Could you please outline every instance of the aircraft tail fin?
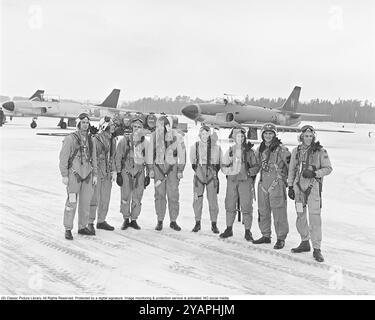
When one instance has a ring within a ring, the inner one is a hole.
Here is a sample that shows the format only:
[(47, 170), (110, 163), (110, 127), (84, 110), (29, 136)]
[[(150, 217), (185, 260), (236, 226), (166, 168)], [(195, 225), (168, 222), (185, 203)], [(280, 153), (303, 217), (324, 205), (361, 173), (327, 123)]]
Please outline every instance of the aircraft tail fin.
[(288, 98), (285, 102), (280, 109), (280, 111), (291, 112), (296, 112), (298, 106), (301, 87), (295, 86), (292, 92)]
[(100, 106), (110, 108), (117, 108), (118, 100), (119, 100), (120, 90), (118, 89), (113, 89), (111, 93), (109, 95), (102, 103), (97, 106)]
[(38, 90), (28, 99), (31, 100), (37, 100), (42, 101), (43, 99), (44, 90)]

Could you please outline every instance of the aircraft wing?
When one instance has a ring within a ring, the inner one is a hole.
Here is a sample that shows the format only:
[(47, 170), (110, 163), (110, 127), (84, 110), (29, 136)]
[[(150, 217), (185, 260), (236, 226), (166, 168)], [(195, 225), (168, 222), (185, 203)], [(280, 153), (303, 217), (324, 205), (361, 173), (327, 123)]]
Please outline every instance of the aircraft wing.
[(286, 114), (287, 114), (306, 117), (331, 117), (331, 114), (320, 114), (306, 113), (290, 112), (286, 112), (282, 110), (275, 109), (273, 110), (279, 113)]
[(321, 118), (331, 117), (331, 115), (329, 114), (321, 114), (305, 113), (295, 113), (293, 114), (298, 115), (304, 117), (323, 117)]
[[(301, 132), (301, 128), (300, 127), (284, 126), (276, 125), (278, 133), (279, 132)], [(315, 131), (326, 132), (348, 133), (354, 133), (353, 131), (343, 130), (322, 129), (315, 129)], [(260, 130), (262, 128), (263, 124), (242, 124), (237, 126), (241, 126), (249, 128), (259, 129)]]
[[(235, 121), (227, 122), (214, 122), (210, 123), (210, 121), (203, 122), (217, 128), (226, 128), (243, 127), (261, 130), (264, 124), (262, 123), (241, 123), (241, 124)], [(301, 132), (301, 128), (299, 127), (287, 126), (276, 125), (278, 131), (281, 132)], [(327, 132), (348, 133), (354, 133), (353, 131), (343, 130), (321, 129), (314, 129), (317, 131)]]

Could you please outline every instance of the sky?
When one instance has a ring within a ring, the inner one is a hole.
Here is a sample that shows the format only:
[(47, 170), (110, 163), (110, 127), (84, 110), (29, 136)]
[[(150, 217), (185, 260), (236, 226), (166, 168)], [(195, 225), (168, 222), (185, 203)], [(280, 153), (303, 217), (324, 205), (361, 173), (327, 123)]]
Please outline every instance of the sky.
[(0, 44), (0, 95), (17, 96), (29, 96), (37, 89), (44, 89), (46, 93), (57, 94), (64, 98), (99, 101), (104, 99), (114, 87), (121, 89), (120, 100), (132, 100), (143, 97), (185, 95), (207, 99), (219, 97), (226, 93), (259, 97), (287, 97), (296, 84), (302, 87), (300, 100), (305, 101), (315, 98), (334, 100), (338, 98), (368, 100), (375, 102), (375, 2), (370, 0), (353, 1), (327, 0), (308, 1), (294, 0), (264, 0), (260, 1), (246, 0), (117, 0), (64, 0), (0, 0), (1, 21)]

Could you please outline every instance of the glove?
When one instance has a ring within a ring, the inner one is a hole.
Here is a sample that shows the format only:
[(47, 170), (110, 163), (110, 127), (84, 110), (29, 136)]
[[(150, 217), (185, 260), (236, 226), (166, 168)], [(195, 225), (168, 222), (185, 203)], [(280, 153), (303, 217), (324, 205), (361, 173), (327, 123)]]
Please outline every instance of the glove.
[(308, 169), (305, 169), (302, 173), (303, 178), (310, 179), (315, 178), (316, 176), (316, 172)]
[(116, 181), (117, 185), (121, 187), (123, 184), (123, 179), (121, 173), (117, 173), (117, 176)]
[(97, 176), (94, 176), (93, 179), (92, 183), (94, 186), (97, 185)]
[(288, 196), (291, 200), (295, 200), (295, 192), (293, 186), (289, 186), (288, 191)]
[(68, 181), (69, 181), (68, 177), (62, 177), (62, 182), (64, 185), (68, 185)]
[(177, 172), (177, 177), (179, 180), (183, 178), (183, 173), (181, 172)]
[(195, 172), (197, 168), (197, 165), (196, 164), (192, 164), (192, 168)]
[(152, 180), (155, 176), (155, 174), (153, 170), (150, 170), (149, 172), (149, 176)]
[(150, 177), (147, 175), (144, 180), (144, 187), (146, 190), (146, 188), (150, 183)]

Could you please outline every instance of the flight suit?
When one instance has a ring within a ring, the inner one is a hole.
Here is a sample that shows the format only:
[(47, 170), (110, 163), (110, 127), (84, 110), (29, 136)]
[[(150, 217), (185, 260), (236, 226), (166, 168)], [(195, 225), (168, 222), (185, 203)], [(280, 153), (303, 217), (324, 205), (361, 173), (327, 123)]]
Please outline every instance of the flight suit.
[(252, 225), (253, 217), (253, 197), (254, 189), (252, 176), (256, 176), (259, 170), (259, 165), (253, 150), (244, 146), (238, 147), (235, 145), (228, 149), (223, 158), (222, 171), (227, 177), (227, 184), (225, 201), (226, 217), (226, 221), (227, 227), (232, 227), (235, 219), (238, 199), (240, 203), (240, 208), (243, 215), (243, 222), (246, 230), (250, 230)]
[(167, 132), (157, 129), (151, 136), (149, 145), (150, 149), (148, 156), (149, 169), (154, 172), (154, 184), (155, 192), (154, 196), (155, 200), (155, 208), (158, 221), (163, 221), (165, 217), (166, 212), (167, 198), (168, 200), (168, 207), (170, 219), (171, 222), (176, 222), (179, 212), (179, 183), (178, 172), (183, 173), (186, 163), (186, 150), (182, 135), (173, 129)]
[(258, 185), (258, 207), (259, 217), (258, 222), (260, 230), (263, 236), (267, 238), (271, 238), (271, 212), (272, 210), (275, 230), (278, 240), (285, 240), (289, 231), (289, 226), (287, 216), (287, 197), (286, 192), (288, 172), (289, 163), (291, 154), (286, 147), (279, 145), (272, 151), (270, 151), (270, 147), (266, 147), (261, 153), (259, 146), (256, 151), (256, 156), (260, 165), (260, 177)]
[(146, 153), (148, 148), (148, 144), (144, 136), (131, 134), (129, 135), (125, 134), (118, 144), (115, 157), (115, 164), (117, 172), (121, 172), (123, 180), (123, 184), (121, 187), (121, 199), (120, 212), (122, 213), (124, 220), (128, 219), (135, 220), (139, 217), (141, 211), (142, 201), (144, 190), (145, 170), (148, 170), (146, 163)]
[[(295, 200), (297, 215), (297, 220), (296, 225), (301, 237), (302, 241), (308, 241), (311, 236), (312, 244), (314, 249), (320, 249), (322, 239), (321, 202), (321, 192), (323, 177), (330, 174), (333, 170), (331, 164), (327, 151), (322, 148), (315, 150), (311, 147), (301, 144), (293, 149), (289, 168), (288, 185), (293, 187), (295, 194)], [(307, 179), (302, 176), (302, 173), (305, 168), (315, 171), (316, 177), (311, 179)], [(309, 222), (307, 219), (307, 208), (309, 213)]]
[[(210, 152), (207, 151), (209, 143), (204, 143), (200, 140), (191, 146), (190, 155), (190, 160), (192, 165), (196, 166), (194, 178), (193, 189), (194, 198), (193, 199), (193, 207), (196, 221), (201, 221), (203, 204), (203, 199), (204, 189), (206, 188), (207, 197), (209, 208), (211, 222), (217, 222), (218, 213), (219, 211), (217, 195), (218, 185), (218, 171), (220, 168), (220, 164), (222, 157), (221, 147), (216, 144), (210, 144)], [(210, 154), (210, 162), (208, 165), (208, 156)]]
[(106, 132), (100, 132), (93, 139), (95, 139), (98, 170), (98, 178), (97, 185), (94, 186), (94, 192), (91, 200), (90, 207), (89, 223), (94, 223), (97, 214), (97, 223), (101, 223), (105, 221), (108, 212), (111, 195), (112, 183), (112, 173), (117, 170), (115, 168), (114, 158), (116, 147), (116, 138), (112, 138), (111, 135)]
[(97, 176), (97, 162), (95, 141), (93, 138), (91, 147), (88, 136), (85, 137), (81, 132), (77, 131), (64, 138), (62, 148), (59, 157), (59, 166), (62, 177), (68, 177), (68, 182), (67, 189), (68, 197), (65, 204), (64, 215), (64, 226), (66, 230), (73, 230), (73, 223), (78, 201), (78, 230), (87, 227), (89, 218), (90, 208), (90, 203), (94, 190), (92, 182), (94, 176)]

